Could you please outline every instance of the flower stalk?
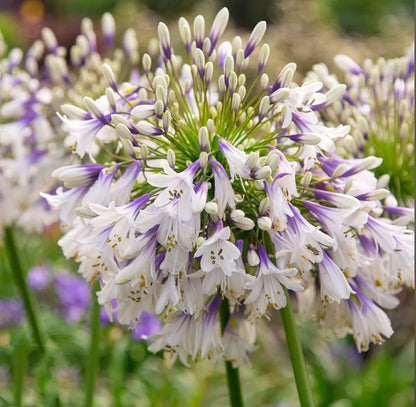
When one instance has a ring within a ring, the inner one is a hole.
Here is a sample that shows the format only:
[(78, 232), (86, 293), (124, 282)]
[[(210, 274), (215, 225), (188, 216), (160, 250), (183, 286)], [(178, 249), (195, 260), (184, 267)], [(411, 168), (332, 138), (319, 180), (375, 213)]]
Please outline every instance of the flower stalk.
[(17, 288), (23, 301), (25, 309), (32, 332), (34, 341), (38, 347), (41, 354), (45, 353), (44, 338), (39, 325), (33, 300), (27, 285), (23, 270), (16, 246), (12, 227), (5, 227), (5, 237), (4, 241), (7, 255), (9, 261), (12, 277), (14, 280)]
[(96, 292), (99, 288), (98, 283), (97, 283), (92, 289), (92, 295), (93, 299), (91, 308), (90, 325), (91, 332), (90, 337), (90, 344), (86, 367), (87, 367), (86, 374), (86, 390), (85, 407), (92, 407), (93, 405), (94, 394), (99, 362), (100, 340), (101, 333), (100, 324), (100, 304), (95, 300)]
[(284, 288), (287, 299), (287, 303), (286, 307), (280, 309), (286, 337), (295, 378), (299, 398), (301, 407), (313, 407), (314, 405), (313, 396), (306, 369), (306, 366), (302, 351), (300, 340), (296, 329), (293, 311), (291, 307), (290, 300), (287, 290)]
[[(225, 361), (226, 370), (228, 387), (231, 407), (243, 407), (243, 401), (241, 391), (240, 381), (239, 376), (239, 372), (238, 368), (233, 368), (231, 361)], [(223, 298), (220, 308), (220, 317), (221, 331), (223, 335), (230, 317), (229, 303), (227, 298)]]

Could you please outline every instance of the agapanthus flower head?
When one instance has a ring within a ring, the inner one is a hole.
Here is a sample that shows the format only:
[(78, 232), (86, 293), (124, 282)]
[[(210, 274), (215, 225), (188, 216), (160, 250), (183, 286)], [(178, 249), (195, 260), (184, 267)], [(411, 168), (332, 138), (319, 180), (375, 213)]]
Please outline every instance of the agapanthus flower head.
[(315, 65), (308, 75), (308, 79), (322, 81), (328, 91), (328, 95), (341, 92), (342, 96), (326, 109), (321, 112), (325, 122), (334, 125), (339, 123), (351, 125), (351, 135), (344, 145), (346, 155), (353, 151), (354, 157), (363, 157), (369, 155), (375, 155), (383, 158), (383, 162), (375, 171), (378, 176), (385, 174), (386, 183), (402, 204), (414, 201), (414, 50), (412, 46), (404, 57), (388, 59), (380, 58), (375, 61), (367, 59), (360, 65), (349, 57), (345, 55), (339, 55), (335, 57), (335, 62), (344, 74), (340, 80), (348, 86), (343, 90), (335, 75), (329, 73), (328, 68), (323, 64)]
[[(255, 339), (257, 320), (287, 305), (287, 290), (294, 292), (301, 310), (308, 301), (310, 314), (338, 333), (353, 332), (360, 350), (367, 348), (358, 339), (357, 320), (365, 327), (368, 341), (379, 343), (390, 334), (383, 309), (403, 285), (412, 286), (411, 265), (413, 232), (405, 226), (409, 219), (395, 211), (385, 212), (383, 201), (389, 193), (371, 171), (381, 163), (376, 157), (355, 158), (339, 156), (338, 148), (349, 138), (350, 127), (337, 123), (331, 128), (320, 120), (320, 113), (342, 96), (342, 91), (326, 91), (322, 82), (316, 81), (299, 86), (292, 81), (296, 65), (291, 63), (274, 73), (271, 87), (267, 70), (268, 49), (260, 45), (266, 26), (264, 22), (257, 24), (246, 44), (239, 36), (227, 42), (221, 39), (229, 13), (224, 8), (217, 16), (207, 37), (203, 16), (195, 17), (193, 33), (184, 17), (179, 20), (179, 29), (184, 48), (181, 57), (174, 52), (168, 27), (162, 23), (158, 26), (160, 54), (156, 55), (153, 49), (143, 55), (141, 66), (123, 77), (111, 75), (105, 66), (102, 73), (109, 85), (103, 93), (77, 104), (63, 107), (70, 143), (77, 154), (93, 162), (58, 170), (53, 174), (66, 185), (55, 194), (44, 195), (52, 205), (60, 206), (67, 229), (60, 242), (65, 255), (80, 262), (80, 273), (89, 281), (100, 281), (98, 301), (107, 308), (110, 319), (116, 310), (118, 321), (134, 330), (145, 313), (157, 313), (165, 323), (161, 331), (150, 338), (152, 352), (164, 349), (169, 361), (178, 356), (183, 363), (201, 358), (230, 360), (235, 367), (247, 360)], [(221, 307), (229, 306), (230, 316), (226, 325), (220, 326)], [(254, 61), (256, 68), (253, 78), (247, 69)]]

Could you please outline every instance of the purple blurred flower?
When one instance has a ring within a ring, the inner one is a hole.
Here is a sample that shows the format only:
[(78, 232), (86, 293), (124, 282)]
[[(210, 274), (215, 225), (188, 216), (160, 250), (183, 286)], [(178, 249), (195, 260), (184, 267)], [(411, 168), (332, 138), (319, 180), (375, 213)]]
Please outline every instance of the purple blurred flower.
[(23, 308), (21, 303), (19, 300), (11, 299), (7, 299), (5, 300), (0, 300), (0, 329), (11, 328), (19, 325), (23, 322), (24, 318)]
[(36, 266), (32, 268), (31, 268), (27, 276), (27, 280), (30, 287), (35, 291), (40, 291), (46, 288), (49, 283), (49, 272), (47, 268), (45, 267), (40, 266)]
[(152, 313), (143, 312), (137, 324), (136, 330), (132, 333), (132, 337), (137, 340), (140, 341), (146, 340), (150, 335), (157, 333), (161, 330), (161, 325), (159, 319)]
[(63, 315), (67, 322), (78, 322), (87, 309), (89, 308), (91, 300), (90, 287), (85, 281), (73, 275), (67, 274), (60, 274), (54, 277), (54, 285), (59, 301), (59, 312)]

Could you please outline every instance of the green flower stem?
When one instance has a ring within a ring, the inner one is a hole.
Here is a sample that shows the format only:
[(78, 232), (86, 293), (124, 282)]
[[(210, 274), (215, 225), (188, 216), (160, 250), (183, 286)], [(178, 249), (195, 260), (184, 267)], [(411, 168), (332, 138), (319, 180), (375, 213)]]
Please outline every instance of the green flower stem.
[[(233, 368), (231, 362), (225, 361), (230, 401), (231, 407), (243, 407), (243, 403), (240, 384), (238, 368)], [(225, 297), (222, 301), (220, 308), (220, 317), (221, 331), (223, 335), (226, 327), (230, 316), (230, 312), (228, 300)]]
[(286, 288), (284, 288), (287, 299), (287, 305), (280, 310), (283, 322), (287, 342), (292, 363), (297, 389), (301, 407), (313, 407), (314, 405), (313, 397), (309, 381), (307, 374), (305, 362), (303, 356), (300, 340), (297, 333), (294, 317), (290, 302), (289, 296)]
[(24, 392), (24, 386), (28, 361), (29, 353), (29, 346), (26, 344), (19, 344), (14, 347), (13, 377), (14, 391), (14, 407), (21, 407), (23, 403), (22, 404), (22, 399)]
[(89, 352), (88, 354), (86, 368), (86, 392), (85, 407), (92, 407), (93, 403), (96, 380), (99, 366), (100, 340), (101, 333), (100, 320), (100, 306), (98, 303), (96, 296), (96, 291), (100, 288), (97, 282), (92, 290), (92, 299), (90, 326), (91, 331)]
[(45, 350), (43, 335), (40, 328), (31, 293), (27, 286), (25, 277), (18, 254), (12, 228), (7, 226), (5, 229), (5, 237), (4, 241), (7, 255), (11, 270), (12, 277), (14, 280), (24, 304), (25, 309), (32, 332), (34, 340), (39, 348), (40, 353), (44, 354)]

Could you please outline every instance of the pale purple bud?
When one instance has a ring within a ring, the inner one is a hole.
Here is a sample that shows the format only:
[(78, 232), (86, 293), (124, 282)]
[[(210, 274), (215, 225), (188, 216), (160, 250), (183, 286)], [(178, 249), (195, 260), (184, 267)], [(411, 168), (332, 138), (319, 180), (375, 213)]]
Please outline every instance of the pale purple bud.
[(211, 48), (208, 53), (209, 57), (216, 46), (228, 23), (229, 15), (228, 9), (224, 6), (217, 14), (215, 18), (210, 32), (209, 37), (211, 41)]
[(199, 129), (198, 136), (199, 144), (201, 151), (205, 151), (209, 143), (209, 136), (207, 127), (204, 126)]
[(113, 17), (110, 13), (107, 12), (103, 14), (101, 24), (102, 22), (102, 33), (103, 31), (105, 46), (110, 47), (113, 45), (115, 33), (115, 21)]
[(161, 135), (165, 132), (164, 131), (158, 127), (146, 121), (142, 120), (137, 123), (137, 127), (140, 133), (147, 136), (157, 136)]
[(105, 63), (104, 65), (103, 63), (102, 71), (105, 78), (108, 83), (112, 89), (116, 92), (118, 91), (118, 87), (116, 79), (113, 71), (109, 65)]
[(241, 102), (241, 97), (238, 93), (234, 93), (232, 97), (232, 110), (236, 113), (239, 109)]
[(194, 20), (194, 26), (193, 24), (194, 32), (194, 36), (196, 44), (196, 47), (202, 49), (205, 35), (205, 21), (203, 17), (204, 16), (198, 15)]
[(356, 196), (357, 199), (365, 201), (376, 201), (385, 199), (390, 193), (387, 189), (377, 189), (372, 191), (359, 195)]
[(57, 50), (58, 46), (58, 43), (55, 35), (51, 29), (47, 27), (44, 27), (41, 32), (42, 38), (48, 50), (53, 52)]
[(137, 106), (132, 109), (131, 114), (132, 117), (137, 120), (143, 120), (148, 118), (154, 115), (155, 113), (155, 106), (153, 105), (143, 104)]
[(162, 22), (160, 22), (158, 26), (158, 34), (161, 46), (162, 52), (166, 60), (170, 60), (172, 56), (172, 52), (170, 38), (168, 27)]
[(261, 100), (259, 107), (259, 120), (261, 121), (267, 114), (269, 110), (270, 106), (270, 100), (269, 96), (264, 96)]
[(309, 145), (314, 145), (318, 144), (322, 141), (322, 137), (319, 134), (315, 133), (303, 133), (299, 134), (289, 135), (289, 138), (293, 141), (297, 142), (298, 143)]
[(188, 22), (184, 17), (180, 17), (178, 24), (180, 37), (184, 45), (187, 52), (191, 52), (192, 46), (192, 39), (190, 27)]
[(263, 72), (264, 69), (266, 64), (267, 64), (270, 54), (270, 48), (268, 44), (264, 44), (260, 50), (259, 54), (258, 67), (258, 72)]
[(201, 78), (203, 78), (205, 73), (205, 58), (204, 54), (202, 50), (198, 48), (196, 48), (193, 52), (193, 58), (194, 62), (197, 67), (198, 73)]
[(80, 164), (78, 165), (71, 165), (62, 167), (57, 169), (52, 172), (51, 176), (55, 179), (59, 180), (63, 183), (65, 187), (70, 188), (74, 188), (80, 186), (92, 184), (97, 178), (102, 170), (107, 167), (97, 164)]
[(23, 52), (22, 50), (18, 48), (15, 48), (11, 50), (8, 57), (9, 63), (8, 71), (11, 72), (15, 67), (19, 65), (23, 57)]
[(267, 25), (265, 21), (260, 21), (254, 28), (251, 34), (248, 42), (244, 50), (244, 54), (245, 58), (249, 56), (254, 50), (263, 37), (266, 30)]
[(355, 75), (364, 74), (364, 73), (361, 67), (353, 60), (349, 57), (345, 55), (339, 55), (335, 56), (334, 61), (338, 67), (344, 71), (348, 72)]
[(232, 48), (231, 43), (227, 41), (228, 42), (222, 42), (219, 47), (218, 50), (218, 62), (220, 68), (224, 67), (224, 64), (227, 56), (232, 54)]

